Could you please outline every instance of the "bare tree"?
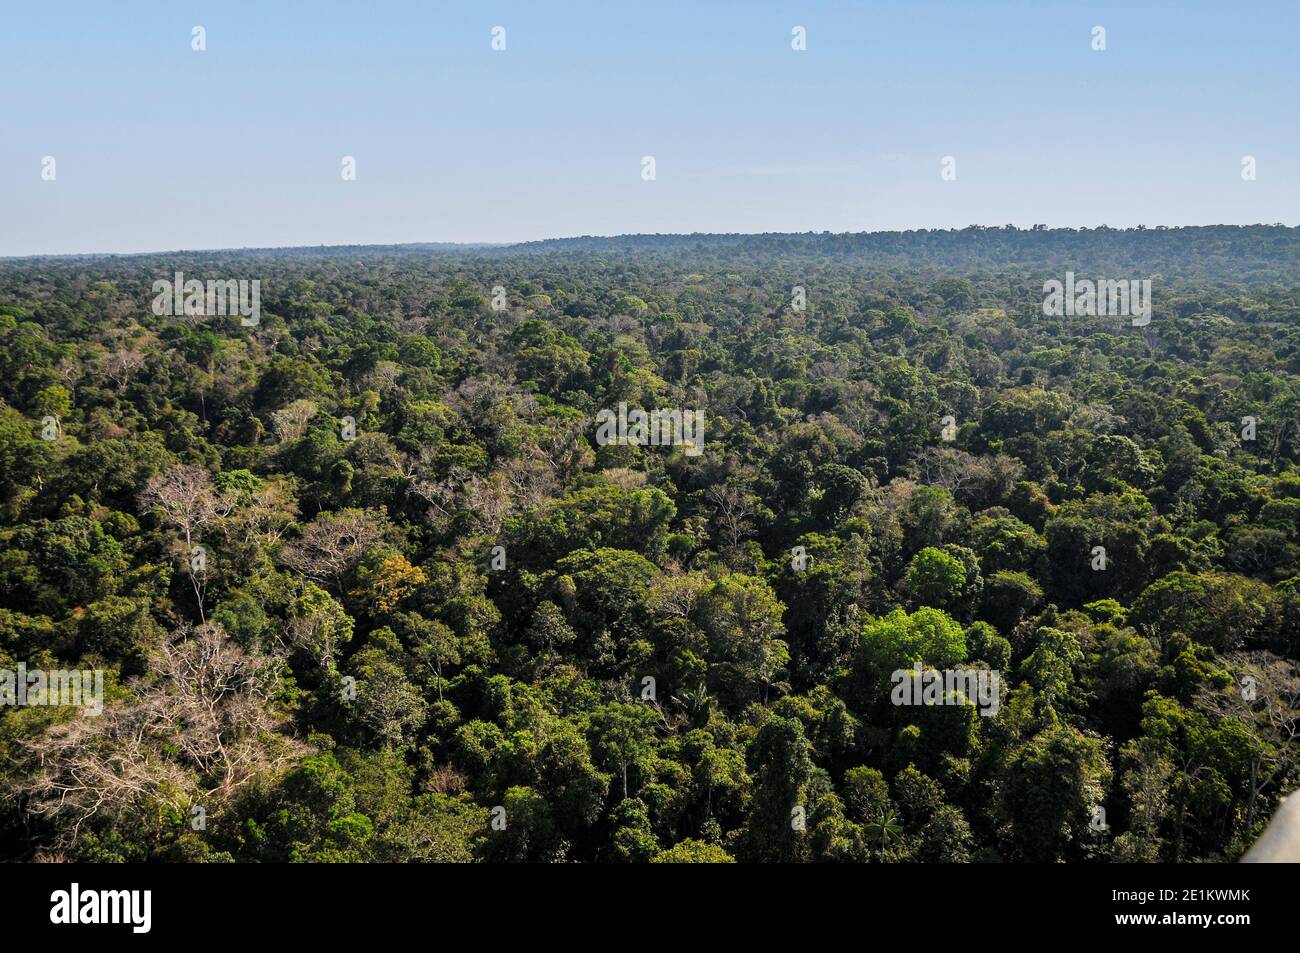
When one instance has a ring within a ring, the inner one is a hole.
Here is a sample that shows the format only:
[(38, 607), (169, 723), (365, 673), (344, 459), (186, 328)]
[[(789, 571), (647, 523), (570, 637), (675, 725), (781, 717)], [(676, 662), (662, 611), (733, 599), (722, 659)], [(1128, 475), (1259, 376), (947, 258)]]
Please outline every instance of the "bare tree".
[(500, 529), (503, 520), (514, 508), (504, 474), (497, 472), (485, 477), (475, 474), (468, 479), (461, 490), (464, 509), (473, 514), (485, 531), (495, 535)]
[(1232, 717), (1245, 724), (1250, 731), (1253, 740), (1245, 830), (1249, 832), (1253, 826), (1258, 798), (1275, 782), (1284, 779), (1300, 762), (1300, 665), (1265, 651), (1231, 653), (1225, 660), (1236, 679), (1236, 686), (1226, 692), (1203, 688), (1196, 698), (1201, 708), (1223, 717)]
[(242, 502), (241, 506), (223, 526), (228, 539), (237, 534), (245, 545), (260, 546), (270, 546), (278, 542), (294, 523), (299, 511), (298, 504), (291, 491), (283, 482), (267, 481), (263, 486)]
[(85, 824), (98, 816), (116, 823), (146, 823), (160, 805), (182, 813), (195, 805), (218, 809), (254, 777), (299, 757), (306, 749), (284, 734), (288, 720), (277, 714), (275, 699), (279, 657), (250, 655), (228, 640), (219, 626), (205, 625), (195, 629), (183, 628), (165, 641), (152, 658), (152, 675), (137, 682), (135, 699), (109, 705), (99, 717), (84, 716), (59, 724), (25, 744), (32, 771), (4, 792), (19, 800), (30, 814), (59, 822), (57, 844), (66, 847), (75, 842)]
[(645, 600), (652, 617), (661, 624), (676, 628), (684, 632), (708, 586), (708, 581), (703, 575), (696, 573), (672, 575), (666, 573), (655, 577), (651, 582)]
[(750, 521), (754, 513), (753, 497), (743, 490), (728, 484), (715, 484), (706, 491), (706, 498), (714, 510), (716, 520), (726, 548), (730, 551), (735, 551), (748, 531)]
[(941, 487), (957, 495), (976, 480), (979, 463), (978, 458), (962, 450), (951, 447), (927, 447), (917, 456), (916, 465), (919, 478), (922, 483)]
[(444, 395), (444, 403), (454, 411), (475, 434), (486, 441), (496, 441), (502, 432), (515, 423), (521, 414), (513, 399), (514, 387), (508, 382), (496, 377), (471, 377), (466, 379), (454, 390)]
[(59, 359), (55, 369), (66, 382), (71, 401), (75, 404), (77, 386), (86, 374), (86, 362), (75, 356), (70, 356)]
[(982, 508), (1005, 497), (1023, 475), (1023, 465), (1013, 458), (1000, 454), (992, 456), (975, 456), (954, 447), (927, 447), (919, 453), (916, 462), (917, 473), (922, 483), (942, 487), (969, 506)]
[(342, 594), (344, 575), (357, 565), (366, 552), (389, 534), (392, 525), (381, 510), (344, 509), (337, 512), (322, 513), (303, 528), (299, 537), (286, 544), (279, 555), (285, 566), (306, 576), (333, 586), (336, 593)]
[(308, 424), (318, 411), (317, 405), (310, 400), (298, 399), (271, 414), (272, 428), (281, 442), (290, 442), (301, 438), (306, 431)]
[(578, 472), (587, 467), (594, 461), (595, 455), (584, 438), (586, 421), (568, 420), (549, 430), (527, 449), (531, 459), (543, 461), (558, 480), (566, 481)]
[(410, 493), (422, 500), (429, 506), (426, 516), (435, 527), (444, 530), (454, 517), (457, 508), (456, 499), (458, 489), (468, 481), (472, 473), (466, 466), (452, 465), (445, 476), (439, 478), (435, 472), (436, 465), (435, 450), (423, 445), (416, 456), (403, 468), (409, 474), (407, 488)]
[(398, 388), (398, 380), (401, 374), (401, 366), (393, 361), (380, 361), (357, 382), (356, 389), (358, 393), (369, 390), (384, 396)]
[(511, 497), (516, 509), (526, 511), (541, 505), (544, 501), (559, 494), (560, 479), (555, 468), (549, 462), (544, 462), (535, 455), (525, 460), (511, 460), (506, 462), (503, 469), (505, 478), (510, 486)]
[[(529, 486), (527, 473), (521, 473), (518, 467), (529, 465), (524, 461), (513, 461), (505, 467), (484, 476), (464, 466), (453, 465), (441, 479), (435, 475), (436, 462), (434, 452), (423, 446), (418, 455), (398, 467), (407, 475), (407, 491), (429, 505), (426, 516), (434, 526), (444, 530), (458, 513), (465, 512), (472, 514), (486, 532), (494, 534), (499, 530), (503, 519), (517, 509), (515, 498), (524, 496)], [(542, 465), (534, 463), (532, 467), (540, 473)]]
[(171, 467), (165, 472), (150, 479), (139, 497), (142, 508), (158, 510), (166, 521), (180, 529), (187, 544), (194, 542), (201, 530), (233, 510), (235, 503), (234, 497), (218, 494), (208, 471), (201, 467), (181, 464)]
[(124, 349), (118, 349), (103, 356), (103, 369), (106, 376), (121, 390), (130, 380), (145, 364), (145, 357), (143, 353)]
[(178, 529), (182, 533), (184, 548), (182, 560), (193, 587), (201, 621), (206, 621), (204, 596), (209, 576), (206, 555), (198, 557), (194, 551), (202, 532), (235, 509), (235, 496), (217, 492), (209, 472), (200, 466), (176, 465), (149, 480), (139, 497), (140, 508), (159, 512), (164, 522)]

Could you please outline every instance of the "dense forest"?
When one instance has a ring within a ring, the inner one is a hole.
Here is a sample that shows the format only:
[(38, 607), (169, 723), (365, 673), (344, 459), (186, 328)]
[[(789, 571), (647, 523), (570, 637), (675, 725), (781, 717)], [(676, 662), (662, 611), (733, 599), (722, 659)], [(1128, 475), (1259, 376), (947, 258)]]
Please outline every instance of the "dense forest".
[[(1300, 782), (1300, 229), (1259, 226), (1085, 230), (994, 228), (854, 235), (693, 235), (574, 239), (506, 247), (392, 246), (0, 260), (0, 669), (103, 671), (103, 711), (54, 704), (0, 705), (0, 858), (96, 861), (1073, 862), (1235, 861), (1259, 834), (1279, 800)], [(1044, 315), (1044, 281), (1085, 276), (1152, 280), (1152, 319)], [(198, 280), (259, 280), (260, 318), (156, 312), (154, 284), (179, 272)], [(598, 440), (597, 415), (622, 408), (702, 413), (702, 442)], [(898, 703), (899, 672), (966, 671), (996, 692), (991, 700), (945, 690), (921, 704)]]

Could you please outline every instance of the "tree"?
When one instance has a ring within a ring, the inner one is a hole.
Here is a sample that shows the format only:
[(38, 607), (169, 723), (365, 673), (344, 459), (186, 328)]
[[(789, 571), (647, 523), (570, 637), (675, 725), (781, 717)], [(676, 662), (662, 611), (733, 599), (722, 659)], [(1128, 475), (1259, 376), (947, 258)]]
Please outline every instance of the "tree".
[(1159, 861), (1163, 847), (1161, 828), (1167, 816), (1171, 782), (1175, 769), (1171, 760), (1163, 754), (1160, 742), (1150, 738), (1135, 738), (1121, 750), (1121, 760), (1127, 767), (1121, 778), (1121, 787), (1129, 801), (1131, 818), (1128, 830), (1116, 837), (1115, 858), (1122, 862), (1154, 862)]
[(715, 520), (724, 549), (728, 552), (735, 552), (747, 534), (756, 511), (754, 497), (742, 489), (726, 484), (715, 484), (706, 491), (706, 497), (715, 514)]
[(371, 549), (361, 560), (357, 567), (357, 586), (351, 594), (373, 608), (378, 615), (386, 615), (394, 611), (402, 600), (414, 590), (426, 582), (425, 574), (420, 568), (412, 565), (403, 554), (389, 547)]
[(196, 560), (194, 550), (202, 533), (235, 509), (236, 499), (233, 494), (218, 492), (207, 469), (190, 465), (177, 465), (150, 479), (139, 496), (142, 510), (158, 510), (164, 522), (180, 530), (184, 548), (179, 555), (193, 587), (200, 620), (205, 621), (204, 596), (208, 582), (209, 570), (206, 555)]
[(821, 495), (817, 502), (817, 511), (824, 523), (830, 526), (836, 526), (845, 519), (868, 490), (868, 480), (858, 470), (839, 464), (831, 463), (823, 466), (816, 473), (816, 481), (821, 491)]
[(449, 665), (458, 665), (461, 661), (461, 650), (460, 641), (449, 627), (440, 621), (427, 619), (415, 613), (398, 613), (395, 619), (395, 627), (411, 651), (416, 661), (426, 668), (432, 675), (432, 679), (439, 701), (443, 701), (443, 692), (445, 683), (444, 668)]
[[(570, 607), (575, 631), (586, 634), (587, 653), (602, 674), (623, 673), (646, 659), (652, 650), (646, 638), (648, 628), (644, 597), (658, 571), (654, 564), (637, 553), (624, 550), (602, 548), (594, 551), (579, 550), (557, 561), (550, 591), (555, 600)], [(562, 638), (563, 630), (553, 633)]]
[(132, 824), (156, 823), (158, 807), (187, 818), (194, 804), (216, 811), (256, 777), (296, 758), (304, 750), (287, 733), (287, 719), (277, 709), (279, 658), (249, 655), (230, 642), (218, 626), (206, 625), (193, 629), (183, 628), (159, 645), (152, 659), (152, 676), (139, 680), (135, 698), (108, 706), (100, 718), (78, 718), (57, 725), (28, 742), (25, 749), (37, 768), (11, 792), (22, 796), (32, 815), (60, 823), (50, 832), (58, 843), (69, 847), (91, 823)]
[(1032, 862), (1054, 862), (1068, 858), (1086, 835), (1094, 806), (1101, 805), (1111, 772), (1103, 742), (1063, 723), (1043, 730), (1012, 752), (1007, 760), (1002, 780), (1002, 807), (1011, 826), (1011, 844), (1019, 857)]
[(1143, 630), (1149, 629), (1165, 634), (1181, 632), (1194, 640), (1221, 650), (1234, 649), (1246, 641), (1264, 637), (1275, 617), (1277, 598), (1267, 585), (1239, 576), (1221, 573), (1190, 573), (1179, 571), (1170, 574), (1145, 589), (1134, 602), (1129, 617), (1130, 623)]
[(737, 703), (759, 695), (765, 702), (778, 674), (789, 660), (788, 647), (782, 639), (784, 628), (781, 619), (784, 608), (764, 581), (741, 574), (731, 574), (721, 578), (703, 594), (699, 606), (700, 625), (708, 640), (711, 683)]
[(1027, 684), (1032, 685), (1049, 705), (1056, 707), (1072, 701), (1077, 679), (1077, 672), (1084, 660), (1082, 652), (1074, 636), (1060, 629), (1045, 626), (1038, 629), (1035, 638), (1035, 648), (1021, 664), (1020, 674)]
[(753, 802), (744, 836), (745, 858), (752, 861), (785, 862), (803, 860), (809, 855), (806, 834), (795, 822), (798, 810), (808, 814), (807, 796), (813, 768), (810, 749), (801, 724), (795, 719), (772, 717), (761, 726), (750, 748), (749, 758), (754, 776)]
[(612, 812), (611, 823), (614, 827), (613, 853), (616, 858), (625, 862), (649, 862), (659, 851), (659, 846), (653, 831), (647, 806), (642, 800), (625, 798)]
[(1246, 727), (1251, 741), (1248, 792), (1244, 828), (1248, 835), (1253, 834), (1257, 807), (1262, 794), (1291, 777), (1300, 760), (1300, 666), (1265, 652), (1233, 653), (1227, 660), (1234, 676), (1234, 686), (1227, 690), (1216, 690), (1209, 686), (1202, 688), (1197, 700), (1200, 706), (1224, 719), (1230, 719)]
[(624, 799), (629, 798), (628, 775), (629, 766), (647, 756), (652, 749), (653, 730), (658, 719), (653, 709), (645, 705), (611, 702), (589, 715), (588, 730), (598, 762), (621, 773)]
[(950, 608), (961, 596), (966, 583), (966, 571), (960, 560), (942, 550), (927, 546), (914, 556), (908, 568), (904, 585), (907, 592), (916, 604), (942, 609)]
[(920, 843), (917, 855), (922, 862), (953, 863), (970, 863), (975, 839), (969, 824), (960, 808), (946, 804), (937, 808), (931, 820), (920, 830)]
[[(1065, 502), (1048, 520), (1045, 529), (1053, 592), (1064, 602), (1075, 605), (1105, 597), (1127, 597), (1139, 590), (1146, 577), (1146, 557), (1150, 544), (1149, 525), (1152, 515), (1151, 502), (1134, 490), (1119, 494), (1095, 494), (1085, 500)], [(1093, 549), (1099, 546), (1105, 550), (1104, 568), (1092, 569), (1097, 556)]]
[(890, 843), (895, 842), (901, 838), (903, 829), (896, 816), (891, 810), (884, 810), (864, 825), (866, 835), (872, 842), (878, 844), (878, 849), (881, 856), (885, 855)]
[(378, 648), (369, 648), (359, 653), (353, 660), (353, 669), (356, 673), (356, 697), (348, 707), (352, 721), (368, 739), (386, 749), (404, 746), (410, 739), (410, 735), (424, 722), (427, 706), (400, 666), (390, 659)]
[(883, 776), (878, 770), (864, 766), (857, 766), (846, 771), (844, 779), (845, 800), (850, 816), (860, 823), (865, 823), (870, 819), (879, 817), (891, 810), (888, 785)]
[(938, 668), (952, 667), (965, 660), (967, 653), (965, 635), (960, 624), (938, 608), (923, 607), (910, 614), (901, 609), (895, 609), (884, 617), (867, 622), (863, 629), (856, 658), (856, 666), (861, 676), (876, 689), (888, 683), (891, 673), (897, 670), (910, 668), (915, 662)]
[(37, 393), (33, 401), (33, 412), (38, 417), (52, 417), (57, 427), (61, 430), (63, 421), (72, 411), (72, 400), (69, 391), (61, 385), (53, 385), (42, 389)]
[(301, 592), (291, 604), (287, 630), (293, 648), (312, 659), (324, 679), (333, 682), (341, 654), (353, 637), (354, 621), (339, 603), (324, 590), (310, 582), (305, 582)]
[(735, 859), (719, 846), (705, 842), (688, 838), (657, 854), (651, 858), (651, 863), (735, 863)]
[(367, 551), (390, 533), (390, 523), (385, 515), (375, 510), (344, 509), (337, 512), (322, 513), (304, 527), (298, 537), (285, 545), (280, 552), (280, 559), (289, 568), (333, 587), (334, 593), (343, 594), (345, 575), (355, 568)]

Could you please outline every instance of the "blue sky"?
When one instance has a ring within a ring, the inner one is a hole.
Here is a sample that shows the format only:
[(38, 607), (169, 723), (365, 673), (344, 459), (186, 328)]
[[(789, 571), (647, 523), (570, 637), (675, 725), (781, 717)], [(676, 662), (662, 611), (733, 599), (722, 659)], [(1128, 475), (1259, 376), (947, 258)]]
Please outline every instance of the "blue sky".
[[(0, 255), (431, 241), (501, 242), (573, 235), (638, 232), (862, 230), (1000, 225), (1117, 226), (1300, 221), (1300, 71), (1295, 58), (1300, 2), (1121, 2), (726, 2), (530, 0), (526, 2), (270, 2), (68, 2), (6, 3), (0, 28)], [(508, 32), (505, 52), (492, 51), (490, 30), (500, 24)], [(1258, 180), (1241, 181), (1243, 155), (1256, 156)], [(791, 27), (807, 28), (807, 51), (791, 50)], [(956, 157), (957, 181), (941, 181), (940, 160)], [(190, 50), (194, 25), (206, 28), (207, 51)], [(344, 155), (357, 158), (356, 181), (339, 176)], [(655, 156), (657, 180), (642, 181), (640, 161)], [(1106, 28), (1106, 51), (1091, 50), (1091, 29)], [(57, 179), (41, 180), (42, 157), (55, 157)]]

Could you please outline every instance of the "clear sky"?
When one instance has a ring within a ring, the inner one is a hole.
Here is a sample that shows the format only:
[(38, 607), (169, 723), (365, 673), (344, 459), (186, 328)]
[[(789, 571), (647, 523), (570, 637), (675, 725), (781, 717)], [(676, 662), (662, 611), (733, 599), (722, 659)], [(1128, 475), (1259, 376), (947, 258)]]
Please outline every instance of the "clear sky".
[[(0, 0), (0, 255), (431, 241), (488, 242), (631, 232), (866, 230), (1044, 223), (1055, 226), (1300, 222), (1300, 1), (1237, 2), (990, 0), (879, 2), (545, 0), (460, 2), (377, 0), (165, 0)], [(956, 182), (940, 179), (942, 157), (956, 157)], [(1257, 181), (1241, 180), (1244, 155), (1256, 157)], [(794, 26), (806, 27), (807, 51), (790, 49)], [(641, 158), (655, 156), (657, 179), (642, 181)], [(506, 51), (492, 51), (491, 29), (506, 27)], [(195, 25), (206, 28), (206, 52), (190, 49)], [(1092, 27), (1106, 27), (1106, 51), (1092, 50)], [(345, 154), (356, 159), (356, 181), (340, 176)], [(55, 180), (41, 179), (45, 156), (55, 157)]]

